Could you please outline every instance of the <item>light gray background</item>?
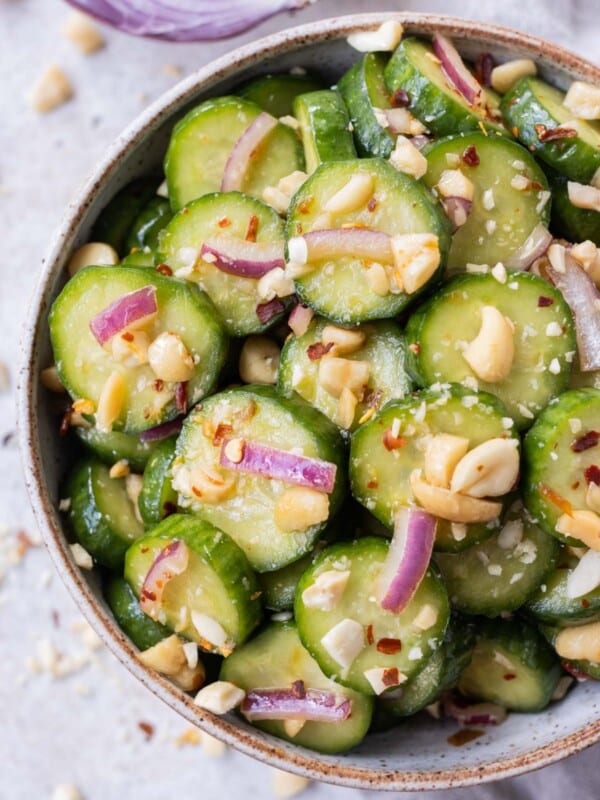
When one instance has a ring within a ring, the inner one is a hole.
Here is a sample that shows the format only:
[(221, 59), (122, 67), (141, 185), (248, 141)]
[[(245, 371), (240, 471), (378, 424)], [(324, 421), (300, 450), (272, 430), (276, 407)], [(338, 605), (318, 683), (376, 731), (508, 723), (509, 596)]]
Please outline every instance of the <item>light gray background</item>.
[[(10, 438), (0, 449), (0, 576), (0, 661), (0, 800), (35, 800), (49, 797), (57, 783), (76, 783), (86, 800), (228, 798), (271, 797), (271, 775), (268, 768), (230, 750), (222, 759), (210, 759), (199, 747), (176, 748), (175, 739), (188, 725), (146, 691), (101, 647), (93, 653), (89, 666), (59, 681), (46, 673), (31, 675), (24, 665), (46, 638), (62, 653), (77, 658), (84, 650), (81, 633), (71, 627), (81, 618), (41, 547), (30, 550), (17, 566), (9, 566), (18, 528), (36, 534), (22, 480), (19, 456), (14, 438), (15, 416), (12, 396), (21, 324), (49, 236), (60, 219), (63, 208), (114, 136), (150, 102), (176, 81), (168, 65), (178, 66), (184, 75), (239, 44), (288, 25), (354, 11), (403, 9), (441, 12), (502, 23), (551, 39), (593, 60), (599, 60), (600, 7), (597, 0), (481, 0), (405, 2), (378, 0), (325, 0), (292, 15), (279, 16), (233, 41), (210, 44), (176, 45), (130, 38), (106, 29), (107, 48), (91, 57), (83, 57), (60, 33), (70, 9), (59, 0), (0, 0), (0, 361), (9, 365), (13, 386), (0, 396), (0, 438)], [(559, 800), (569, 795), (584, 800), (600, 797), (600, 779), (597, 774), (600, 745), (561, 764), (523, 778), (475, 788), (420, 796), (470, 800), (494, 798)], [(50, 62), (63, 66), (76, 87), (74, 100), (47, 116), (38, 116), (27, 107), (26, 92)], [(303, 796), (308, 800), (358, 800), (375, 794), (314, 784)], [(153, 724), (156, 733), (148, 742), (137, 725), (140, 720)]]

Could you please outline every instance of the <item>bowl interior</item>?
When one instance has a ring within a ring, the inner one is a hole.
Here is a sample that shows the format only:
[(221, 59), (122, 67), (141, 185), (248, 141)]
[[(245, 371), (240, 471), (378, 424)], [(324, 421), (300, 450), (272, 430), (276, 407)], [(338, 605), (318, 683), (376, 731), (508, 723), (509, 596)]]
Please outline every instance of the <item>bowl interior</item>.
[(406, 789), (442, 788), (504, 777), (547, 764), (599, 740), (600, 685), (590, 681), (581, 685), (563, 701), (540, 714), (510, 715), (505, 723), (462, 747), (451, 746), (447, 739), (457, 726), (418, 717), (388, 733), (370, 735), (356, 750), (338, 757), (321, 756), (265, 735), (236, 718), (215, 718), (196, 708), (190, 699), (167, 681), (144, 669), (135, 658), (133, 647), (118, 629), (103, 599), (96, 574), (82, 574), (73, 564), (56, 510), (59, 496), (59, 483), (68, 459), (47, 394), (39, 388), (37, 376), (52, 361), (47, 324), (48, 309), (65, 281), (65, 264), (72, 247), (84, 242), (97, 215), (115, 193), (132, 179), (153, 170), (162, 160), (173, 124), (192, 106), (206, 97), (227, 93), (249, 77), (299, 66), (315, 71), (333, 83), (358, 56), (344, 41), (350, 31), (375, 26), (389, 16), (403, 20), (407, 33), (431, 34), (436, 29), (453, 36), (461, 52), (468, 57), (489, 50), (500, 60), (522, 56), (534, 58), (543, 77), (564, 88), (575, 77), (600, 83), (600, 70), (554, 46), (502, 28), (426, 15), (404, 14), (368, 14), (318, 22), (272, 36), (237, 51), (192, 75), (155, 103), (119, 137), (96, 172), (72, 204), (50, 250), (27, 320), (20, 393), (20, 428), (27, 483), (38, 521), (59, 572), (90, 622), (123, 663), (153, 691), (183, 715), (234, 747), (272, 764), (322, 780), (365, 788)]

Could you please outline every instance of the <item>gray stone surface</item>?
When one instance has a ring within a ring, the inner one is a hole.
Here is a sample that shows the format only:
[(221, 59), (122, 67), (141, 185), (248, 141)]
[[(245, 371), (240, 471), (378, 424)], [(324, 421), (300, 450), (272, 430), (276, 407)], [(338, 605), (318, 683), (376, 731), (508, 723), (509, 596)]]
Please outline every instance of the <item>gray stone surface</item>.
[[(0, 570), (5, 574), (0, 583), (0, 800), (48, 799), (57, 783), (75, 783), (86, 800), (193, 798), (259, 798), (271, 796), (271, 777), (268, 768), (230, 750), (222, 759), (211, 759), (198, 747), (177, 748), (175, 740), (188, 726), (145, 690), (101, 646), (92, 651), (76, 607), (56, 577), (43, 548), (30, 549), (17, 565), (9, 565), (20, 527), (36, 536), (23, 485), (14, 433), (13, 386), (0, 397)], [(324, 0), (294, 15), (282, 15), (227, 43), (178, 45), (133, 39), (107, 29), (105, 50), (85, 58), (60, 33), (69, 10), (60, 0), (0, 0), (0, 228), (2, 232), (0, 310), (0, 361), (8, 365), (14, 385), (21, 325), (49, 236), (60, 219), (63, 207), (116, 134), (147, 104), (175, 82), (172, 65), (184, 74), (256, 36), (302, 21), (357, 11), (403, 9), (437, 11), (512, 25), (556, 41), (592, 59), (598, 59), (599, 14), (597, 1), (481, 0), (410, 2)], [(600, 795), (595, 762), (599, 747), (533, 775), (494, 785), (445, 793), (447, 800), (497, 798), (557, 800), (569, 795), (585, 800)], [(76, 89), (74, 100), (47, 116), (36, 116), (24, 98), (37, 77), (52, 62), (64, 67)], [(63, 655), (62, 662), (82, 660), (83, 666), (60, 680), (44, 672), (32, 674), (25, 663), (49, 653), (50, 643)], [(372, 794), (315, 784), (304, 796), (313, 800), (357, 800)], [(138, 722), (150, 722), (155, 732), (148, 741)]]

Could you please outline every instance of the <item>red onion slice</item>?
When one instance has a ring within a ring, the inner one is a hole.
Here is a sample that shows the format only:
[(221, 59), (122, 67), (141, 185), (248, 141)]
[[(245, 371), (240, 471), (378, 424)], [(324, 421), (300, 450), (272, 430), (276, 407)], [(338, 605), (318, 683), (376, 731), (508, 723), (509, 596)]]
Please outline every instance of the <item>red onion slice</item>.
[(256, 306), (256, 313), (260, 322), (264, 325), (268, 323), (280, 314), (285, 311), (285, 307), (281, 300), (277, 297), (276, 297), (271, 300)]
[(148, 285), (125, 295), (119, 298), (91, 319), (89, 324), (91, 331), (99, 343), (103, 345), (118, 333), (133, 325), (139, 325), (143, 320), (148, 319), (157, 313), (158, 309), (156, 297), (156, 286)]
[(551, 281), (563, 294), (574, 316), (581, 371), (586, 372), (600, 370), (600, 295), (592, 279), (567, 252), (565, 259), (565, 272), (559, 272), (549, 265), (545, 268)]
[(187, 568), (189, 561), (189, 550), (184, 541), (177, 540), (170, 543), (159, 552), (145, 578), (142, 587), (140, 595), (140, 608), (153, 619), (157, 619), (162, 606), (163, 594), (167, 585), (174, 577), (183, 573)]
[(221, 184), (221, 192), (242, 191), (244, 181), (255, 153), (265, 139), (278, 124), (278, 120), (266, 112), (261, 112), (241, 135), (234, 146), (226, 163)]
[(473, 203), (466, 198), (458, 196), (451, 196), (446, 198), (441, 202), (445, 212), (452, 224), (452, 233), (456, 232), (461, 226), (465, 224), (472, 209)]
[(239, 461), (231, 461), (226, 454), (228, 446), (234, 440), (230, 439), (223, 442), (220, 457), (220, 465), (230, 469), (250, 473), (331, 494), (334, 488), (337, 469), (335, 464), (320, 459), (303, 456), (250, 441), (238, 440), (241, 444), (241, 457)]
[(507, 710), (503, 707), (494, 703), (488, 702), (470, 704), (464, 703), (450, 694), (445, 696), (442, 702), (444, 713), (457, 721), (462, 725), (483, 725), (490, 724), (494, 725), (501, 724), (507, 717)]
[(423, 149), (424, 147), (432, 141), (432, 137), (428, 136), (424, 134), (420, 134), (413, 136), (410, 140), (414, 147), (415, 147), (419, 150)]
[(181, 42), (213, 40), (232, 36), (254, 26), (280, 11), (303, 7), (314, 0), (229, 0), (222, 0), (216, 3), (199, 0), (106, 0), (68, 0), (71, 5), (127, 33)]
[(277, 720), (296, 719), (319, 722), (341, 722), (350, 716), (352, 708), (352, 701), (348, 698), (328, 691), (312, 689), (307, 689), (300, 694), (293, 689), (275, 689), (259, 689), (248, 692), (240, 708), (241, 712), (249, 721), (258, 720)]
[(161, 441), (179, 433), (183, 423), (183, 417), (179, 417), (144, 431), (140, 435), (140, 440), (145, 443)]
[(293, 309), (288, 319), (288, 324), (294, 334), (298, 337), (302, 336), (307, 330), (314, 316), (314, 310), (299, 303)]
[(545, 226), (539, 223), (518, 250), (514, 254), (504, 261), (504, 266), (511, 269), (526, 270), (539, 258), (545, 254), (551, 244), (553, 239), (552, 235)]
[(277, 267), (285, 268), (285, 262), (282, 243), (260, 243), (237, 239), (230, 239), (221, 238), (206, 240), (202, 245), (200, 254), (207, 262), (212, 264), (220, 270), (228, 274), (251, 278), (260, 278)]
[(396, 514), (393, 534), (388, 554), (382, 568), (378, 581), (381, 608), (399, 614), (407, 605), (414, 595), (426, 572), (432, 555), (435, 539), (437, 519), (420, 509), (403, 507)]
[(451, 84), (467, 101), (472, 106), (476, 105), (481, 101), (482, 87), (467, 68), (451, 40), (442, 34), (436, 33), (433, 37), (433, 50), (440, 60), (443, 72)]
[(383, 232), (365, 228), (354, 228), (324, 229), (310, 232), (303, 235), (307, 250), (307, 262), (350, 255), (356, 258), (391, 263), (393, 259), (390, 236)]

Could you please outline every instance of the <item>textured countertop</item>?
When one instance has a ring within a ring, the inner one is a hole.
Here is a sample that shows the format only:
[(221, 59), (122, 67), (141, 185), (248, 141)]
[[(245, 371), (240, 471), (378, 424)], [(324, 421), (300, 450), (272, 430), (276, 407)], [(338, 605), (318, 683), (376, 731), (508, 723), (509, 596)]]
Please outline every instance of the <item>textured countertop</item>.
[[(39, 540), (26, 497), (15, 436), (14, 382), (22, 321), (50, 234), (59, 222), (63, 208), (116, 134), (150, 102), (184, 75), (241, 43), (292, 24), (354, 11), (402, 9), (441, 12), (507, 24), (557, 42), (596, 61), (600, 18), (597, 0), (502, 0), (391, 2), (384, 0), (325, 0), (292, 15), (281, 15), (228, 43), (179, 45), (136, 39), (105, 29), (106, 48), (86, 58), (60, 33), (70, 9), (58, 0), (0, 0), (0, 95), (2, 111), (0, 126), (0, 225), (2, 232), (0, 310), (0, 360), (9, 370), (8, 385), (3, 392), (0, 379), (0, 800), (43, 800), (60, 784), (74, 784), (86, 800), (190, 798), (270, 798), (272, 778), (269, 768), (230, 750), (220, 758), (211, 757), (203, 748), (176, 742), (189, 726), (142, 687), (96, 640), (58, 579)], [(496, 798), (557, 800), (569, 795), (585, 800), (600, 796), (595, 758), (600, 758), (600, 745), (567, 761), (525, 777), (483, 787), (442, 793), (447, 800)], [(39, 75), (53, 62), (62, 67), (75, 85), (74, 99), (48, 115), (38, 116), (28, 106), (25, 96)], [(312, 785), (303, 796), (310, 800), (355, 800), (375, 794), (322, 785)]]

